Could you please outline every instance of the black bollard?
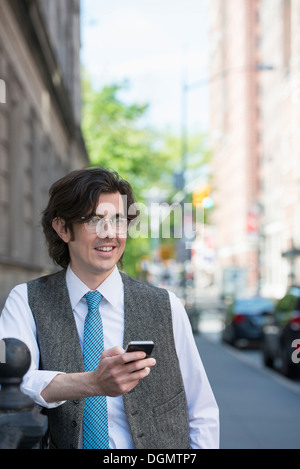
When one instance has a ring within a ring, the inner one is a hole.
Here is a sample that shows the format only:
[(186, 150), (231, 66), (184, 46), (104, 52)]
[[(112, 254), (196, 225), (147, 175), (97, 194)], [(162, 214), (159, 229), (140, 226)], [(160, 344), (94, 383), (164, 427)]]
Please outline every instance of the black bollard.
[(22, 341), (12, 338), (2, 339), (2, 345), (5, 344), (5, 358), (4, 363), (0, 363), (0, 383), (1, 387), (0, 394), (0, 449), (36, 449), (40, 447), (40, 443), (47, 429), (47, 420), (45, 416), (41, 415), (39, 409), (35, 404), (28, 396), (21, 392), (20, 387), (23, 377), (30, 367), (31, 359), (29, 348)]

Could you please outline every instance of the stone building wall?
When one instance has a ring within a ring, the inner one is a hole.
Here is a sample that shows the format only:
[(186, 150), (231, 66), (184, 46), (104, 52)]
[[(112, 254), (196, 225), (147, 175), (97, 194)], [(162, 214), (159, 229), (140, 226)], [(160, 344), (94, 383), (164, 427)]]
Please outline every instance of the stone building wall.
[(0, 5), (0, 207), (0, 307), (13, 286), (55, 269), (53, 263), (49, 260), (40, 225), (40, 215), (48, 200), (48, 191), (51, 184), (57, 179), (73, 169), (88, 166), (88, 158), (80, 128), (81, 112), (79, 52), (80, 48), (79, 9), (79, 0), (33, 0), (1, 0)]

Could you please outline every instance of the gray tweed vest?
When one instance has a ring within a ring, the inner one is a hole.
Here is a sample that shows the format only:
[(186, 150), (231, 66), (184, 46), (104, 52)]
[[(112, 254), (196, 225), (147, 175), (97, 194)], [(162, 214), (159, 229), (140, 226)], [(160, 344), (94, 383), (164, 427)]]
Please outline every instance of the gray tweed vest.
[[(174, 343), (170, 304), (167, 291), (135, 280), (122, 273), (124, 288), (125, 329), (123, 347), (131, 340), (153, 340), (155, 344), (154, 353), (157, 363), (148, 377), (142, 379), (134, 389), (123, 396), (124, 404), (135, 447), (139, 449), (184, 449), (190, 447), (188, 412), (185, 392)], [(83, 359), (75, 322), (68, 294), (65, 278), (65, 270), (28, 282), (28, 299), (37, 327), (37, 339), (40, 351), (40, 369), (61, 371), (69, 373), (84, 371)], [(69, 401), (56, 408), (47, 410), (49, 425), (51, 448), (65, 449), (78, 447), (82, 426), (84, 399)]]

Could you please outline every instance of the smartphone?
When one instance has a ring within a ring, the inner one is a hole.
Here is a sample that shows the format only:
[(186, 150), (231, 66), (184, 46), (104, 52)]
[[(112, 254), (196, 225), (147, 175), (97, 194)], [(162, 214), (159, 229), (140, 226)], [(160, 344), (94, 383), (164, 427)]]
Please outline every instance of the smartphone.
[(153, 341), (130, 341), (127, 346), (125, 351), (128, 352), (140, 351), (144, 351), (146, 354), (147, 358), (149, 358), (152, 352), (154, 345)]

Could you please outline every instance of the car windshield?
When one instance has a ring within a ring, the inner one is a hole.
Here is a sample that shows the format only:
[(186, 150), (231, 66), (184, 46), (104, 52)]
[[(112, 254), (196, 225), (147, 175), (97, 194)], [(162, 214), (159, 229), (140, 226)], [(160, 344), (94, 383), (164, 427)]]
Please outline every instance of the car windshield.
[(266, 311), (272, 311), (273, 309), (273, 304), (271, 300), (264, 298), (250, 298), (246, 299), (238, 299), (235, 301), (235, 305), (234, 307), (235, 313), (251, 314), (255, 314)]

